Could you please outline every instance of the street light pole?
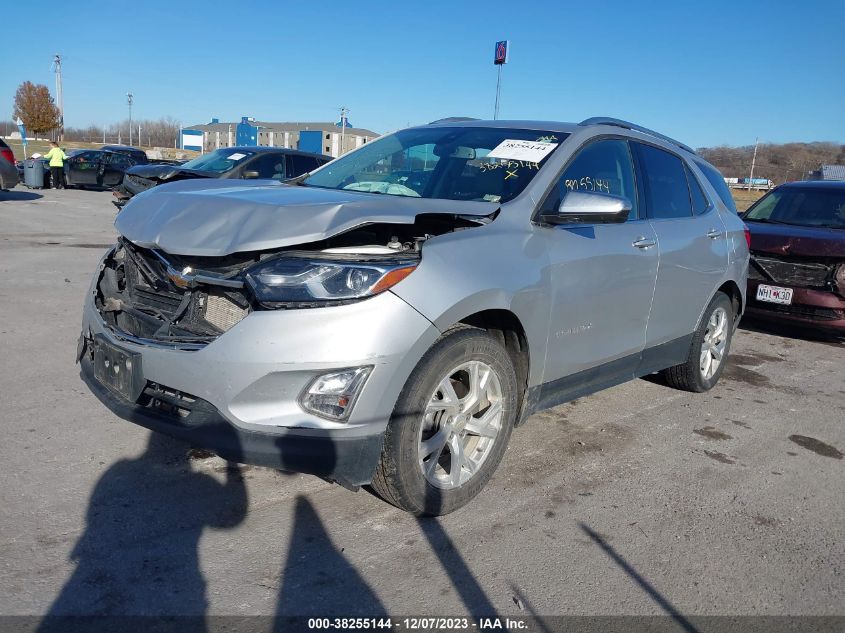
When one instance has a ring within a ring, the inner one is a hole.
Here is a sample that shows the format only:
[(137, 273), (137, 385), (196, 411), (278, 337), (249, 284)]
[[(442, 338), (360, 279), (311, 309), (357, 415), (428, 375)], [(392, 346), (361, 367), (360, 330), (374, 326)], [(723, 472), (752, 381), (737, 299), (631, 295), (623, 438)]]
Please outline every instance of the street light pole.
[(132, 107), (134, 98), (132, 93), (128, 92), (127, 95), (127, 101), (129, 113), (129, 145), (132, 145)]
[(341, 140), (339, 152), (339, 156), (343, 155), (344, 151), (345, 138), (346, 118), (349, 111), (345, 106), (341, 108), (341, 127), (342, 131), (341, 136)]
[(61, 56), (56, 53), (54, 60), (56, 79), (56, 94), (59, 112), (59, 127), (58, 140), (63, 142), (64, 136), (64, 120), (63, 97), (62, 75), (61, 66)]

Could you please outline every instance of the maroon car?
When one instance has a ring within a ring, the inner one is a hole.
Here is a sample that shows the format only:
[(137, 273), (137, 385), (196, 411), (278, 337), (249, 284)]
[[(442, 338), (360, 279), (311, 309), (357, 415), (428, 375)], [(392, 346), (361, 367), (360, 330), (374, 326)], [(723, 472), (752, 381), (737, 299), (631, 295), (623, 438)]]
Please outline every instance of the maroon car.
[(805, 181), (781, 185), (760, 199), (742, 216), (751, 232), (747, 314), (754, 316), (845, 334), (845, 181)]

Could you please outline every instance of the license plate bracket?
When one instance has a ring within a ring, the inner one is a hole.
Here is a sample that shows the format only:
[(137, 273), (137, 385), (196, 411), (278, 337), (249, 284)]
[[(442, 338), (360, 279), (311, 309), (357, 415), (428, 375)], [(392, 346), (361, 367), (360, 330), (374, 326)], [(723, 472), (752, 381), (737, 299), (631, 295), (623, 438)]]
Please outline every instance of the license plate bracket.
[(132, 402), (136, 402), (140, 396), (146, 384), (141, 365), (141, 357), (139, 353), (126, 350), (112, 344), (101, 335), (96, 335), (93, 344), (94, 351), (93, 358), (94, 375), (99, 382), (120, 396)]
[(785, 305), (792, 305), (793, 289), (783, 287), (760, 284), (757, 289), (756, 300), (760, 301)]

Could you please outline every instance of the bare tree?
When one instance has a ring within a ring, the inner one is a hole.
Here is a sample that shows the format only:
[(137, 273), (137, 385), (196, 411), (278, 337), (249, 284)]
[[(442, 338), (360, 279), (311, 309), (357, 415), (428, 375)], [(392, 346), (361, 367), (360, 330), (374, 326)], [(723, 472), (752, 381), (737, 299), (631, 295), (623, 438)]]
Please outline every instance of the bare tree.
[[(821, 164), (845, 164), (845, 145), (828, 142), (811, 142), (813, 143), (759, 144), (754, 176), (771, 179), (776, 183), (805, 179), (809, 170), (817, 169)], [(699, 154), (719, 169), (725, 177), (748, 177), (754, 146), (734, 147), (722, 146), (712, 148), (702, 148), (698, 150)]]

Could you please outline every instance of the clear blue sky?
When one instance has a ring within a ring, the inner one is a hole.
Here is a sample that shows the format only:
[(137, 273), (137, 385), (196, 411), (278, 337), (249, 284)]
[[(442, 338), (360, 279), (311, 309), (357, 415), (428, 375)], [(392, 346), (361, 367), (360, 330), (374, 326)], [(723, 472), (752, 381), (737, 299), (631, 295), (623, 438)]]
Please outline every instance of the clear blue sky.
[(337, 120), (340, 105), (350, 107), (352, 124), (382, 132), (447, 116), (492, 118), (496, 73), (492, 61), (494, 40), (511, 39), (511, 61), (504, 70), (501, 117), (575, 121), (598, 114), (630, 119), (696, 146), (752, 144), (756, 136), (771, 142), (827, 140), (845, 142), (845, 3), (841, 0), (702, 1), (582, 2), (517, 0), (394, 2), (168, 1), (61, 2), (39, 1), (35, 17), (25, 2), (10, 12), (0, 40), (0, 120), (10, 116), (17, 85), (26, 79), (53, 87), (52, 54), (63, 54), (66, 123), (75, 127), (126, 119), (125, 92), (134, 92), (136, 118), (171, 116), (187, 125), (248, 115), (265, 120)]

